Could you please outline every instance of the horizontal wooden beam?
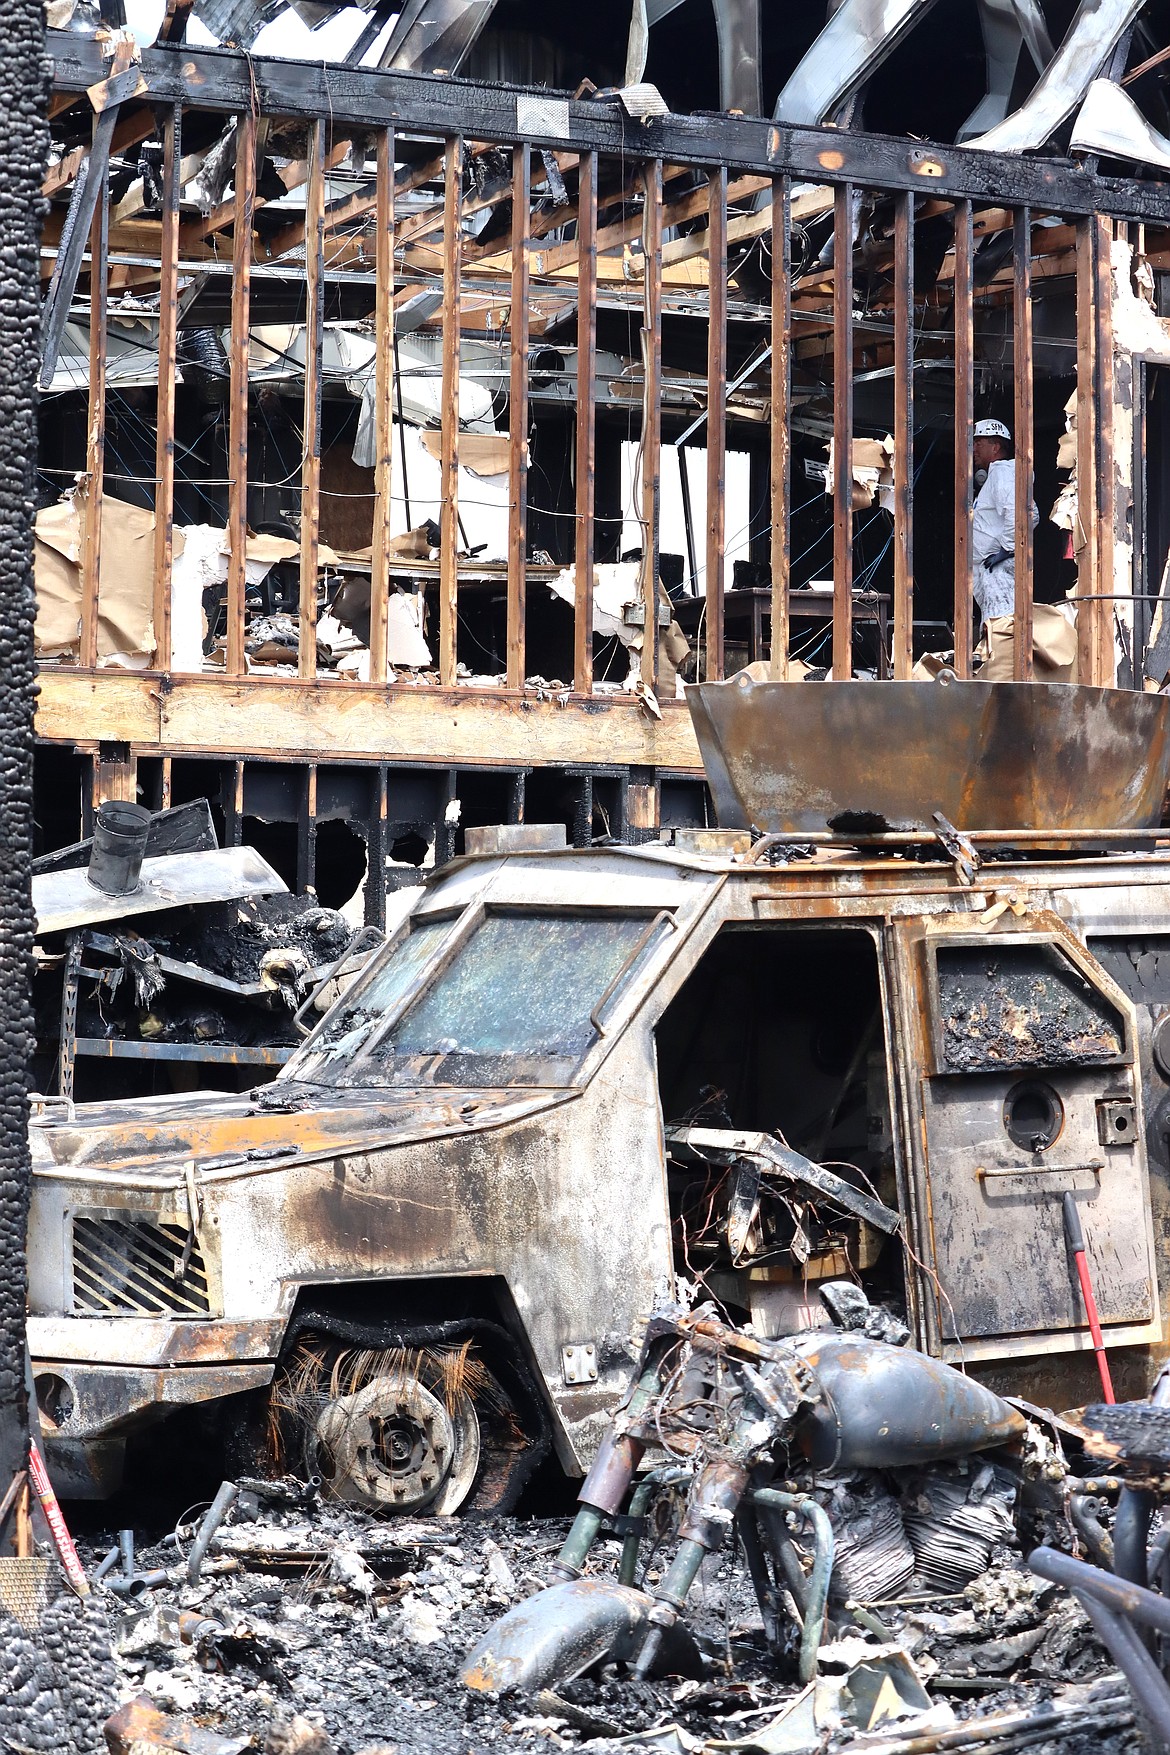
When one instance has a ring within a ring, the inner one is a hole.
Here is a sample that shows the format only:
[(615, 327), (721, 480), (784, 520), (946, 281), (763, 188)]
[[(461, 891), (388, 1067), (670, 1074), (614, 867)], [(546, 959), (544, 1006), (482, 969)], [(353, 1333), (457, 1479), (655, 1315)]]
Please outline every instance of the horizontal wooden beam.
[[(377, 179), (369, 179), (361, 188), (326, 208), (324, 229), (329, 233), (341, 226), (373, 214), (377, 206)], [(422, 165), (406, 168), (395, 178), (395, 196), (401, 197), (442, 175), (445, 154), (439, 153)], [(283, 228), (269, 239), (263, 251), (263, 260), (274, 260), (303, 245), (305, 240), (305, 221), (300, 219)]]
[(128, 743), (140, 754), (266, 757), (332, 762), (354, 759), (483, 767), (531, 766), (537, 750), (542, 764), (649, 766), (700, 775), (701, 763), (686, 703), (663, 700), (661, 721), (654, 719), (631, 697), (565, 704), (472, 689), (407, 686), (388, 689), (340, 679), (171, 677), (161, 689), (157, 675), (110, 671), (94, 674), (48, 666), (40, 672), (35, 727), (37, 738), (75, 746), (82, 726), (86, 737)]
[[(432, 138), (461, 133), (473, 117), (476, 136), (511, 145), (526, 139), (535, 146), (710, 166), (733, 164), (739, 172), (788, 173), (799, 180), (856, 182), (857, 186), (919, 191), (936, 199), (966, 198), (1070, 214), (1100, 212), (1123, 219), (1170, 221), (1170, 185), (1092, 175), (1067, 160), (992, 153), (843, 130), (785, 127), (766, 120), (737, 116), (670, 115), (644, 123), (633, 120), (617, 101), (556, 99), (549, 92), (457, 79), (441, 79), (385, 70), (251, 57), (231, 50), (186, 45), (142, 49), (141, 69), (155, 103), (183, 102), (223, 114), (253, 111), (276, 117), (328, 117), (335, 128), (391, 126)], [(56, 93), (83, 91), (106, 76), (98, 41), (49, 30), (45, 39)]]
[[(184, 223), (182, 230), (182, 247), (185, 253), (205, 239), (235, 224), (236, 204), (233, 196), (224, 200), (207, 214)], [(288, 194), (309, 181), (310, 163), (308, 158), (288, 162), (274, 172)], [(344, 161), (352, 149), (352, 142), (347, 138), (335, 139), (326, 154), (326, 170), (332, 169)], [(266, 204), (268, 197), (257, 195), (254, 206), (258, 208)], [(304, 241), (305, 230), (303, 220), (299, 222), (300, 242)]]

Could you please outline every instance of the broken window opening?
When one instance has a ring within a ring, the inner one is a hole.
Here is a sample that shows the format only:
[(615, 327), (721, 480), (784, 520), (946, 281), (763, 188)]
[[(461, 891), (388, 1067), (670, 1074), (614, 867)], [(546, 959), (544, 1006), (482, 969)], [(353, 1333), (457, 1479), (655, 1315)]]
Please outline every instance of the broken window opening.
[[(724, 926), (661, 1018), (656, 1031), (659, 1089), (665, 1126), (725, 1129), (729, 1140), (761, 1132), (896, 1209), (897, 1194), (877, 945), (867, 930)], [(829, 1201), (789, 1183), (777, 1186), (782, 1199), (763, 1214), (758, 1268), (729, 1254), (727, 1224), (734, 1226), (735, 1169), (696, 1169), (693, 1160), (673, 1149), (670, 1177), (677, 1271), (737, 1308), (750, 1312), (763, 1333), (779, 1333), (820, 1320), (812, 1280), (862, 1274), (875, 1297), (902, 1304), (905, 1293), (900, 1256), (873, 1230)]]
[(937, 976), (937, 1015), (940, 1047), (939, 1072), (996, 1072), (1006, 1067), (1058, 1067), (1120, 1062), (1127, 1054), (1125, 1020), (1057, 944), (1001, 941), (984, 945), (940, 945), (935, 952)]
[(577, 914), (474, 909), (457, 920), (422, 920), (385, 955), (357, 993), (350, 995), (289, 1070), (289, 1078), (351, 1086), (571, 1084), (585, 1054), (605, 1033), (605, 1020), (669, 929), (669, 917), (592, 911)]

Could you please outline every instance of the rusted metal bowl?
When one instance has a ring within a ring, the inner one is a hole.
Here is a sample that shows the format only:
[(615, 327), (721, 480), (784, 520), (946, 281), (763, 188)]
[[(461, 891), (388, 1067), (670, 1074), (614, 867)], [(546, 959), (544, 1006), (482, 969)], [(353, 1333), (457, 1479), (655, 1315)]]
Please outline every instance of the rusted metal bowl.
[(1170, 771), (1170, 697), (1068, 684), (949, 682), (761, 682), (742, 676), (687, 687), (686, 694), (720, 826), (777, 833), (931, 831), (935, 811), (963, 830), (1117, 830), (1158, 825)]

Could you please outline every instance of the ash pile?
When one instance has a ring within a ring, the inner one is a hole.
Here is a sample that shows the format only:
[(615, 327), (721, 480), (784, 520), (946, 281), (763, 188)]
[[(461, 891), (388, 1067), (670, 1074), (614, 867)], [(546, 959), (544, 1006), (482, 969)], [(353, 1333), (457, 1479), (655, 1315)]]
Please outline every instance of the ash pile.
[(1149, 1458), (1105, 1410), (1096, 1429), (1015, 1407), (950, 1368), (898, 1343), (897, 1321), (839, 1288), (836, 1329), (773, 1342), (724, 1324), (711, 1306), (660, 1311), (649, 1324), (633, 1388), (582, 1487), (576, 1518), (377, 1517), (296, 1480), (239, 1479), (148, 1546), (126, 1530), (88, 1549), (93, 1575), (114, 1606), (119, 1705), (105, 1732), (114, 1755), (155, 1748), (221, 1755), (256, 1747), (272, 1755), (544, 1749), (788, 1752), (857, 1747), (883, 1755), (1027, 1748), (1118, 1752), (1143, 1747), (1130, 1673), (1080, 1574), (1109, 1581), (1114, 1536), (1157, 1570), (1167, 1549), (1150, 1512), (1135, 1534), (1131, 1500), (1154, 1505)]

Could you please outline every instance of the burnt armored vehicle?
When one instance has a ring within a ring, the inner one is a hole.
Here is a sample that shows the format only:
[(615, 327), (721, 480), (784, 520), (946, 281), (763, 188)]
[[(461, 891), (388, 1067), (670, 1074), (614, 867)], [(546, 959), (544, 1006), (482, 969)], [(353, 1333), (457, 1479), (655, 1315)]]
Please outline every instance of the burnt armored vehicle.
[(150, 1426), (202, 1404), (279, 1466), (325, 1477), (348, 1500), (393, 1511), (510, 1505), (543, 1454), (580, 1476), (629, 1386), (642, 1324), (663, 1303), (709, 1296), (765, 1338), (819, 1323), (818, 1281), (851, 1277), (906, 1318), (916, 1345), (1006, 1391), (1065, 1407), (1097, 1396), (1086, 1313), (1061, 1226), (1064, 1194), (1075, 1196), (1118, 1394), (1145, 1394), (1161, 1346), (1170, 1202), (1170, 857), (1155, 848), (1170, 749), (1166, 701), (1114, 691), (1007, 684), (768, 685), (734, 681), (691, 692), (722, 828), (676, 832), (673, 844), (550, 851), (523, 828), (433, 874), (371, 962), (271, 1085), (245, 1095), (211, 1094), (49, 1110), (34, 1125), (30, 1346), (49, 1459), (63, 1492), (101, 1494), (116, 1487), (126, 1446)]

